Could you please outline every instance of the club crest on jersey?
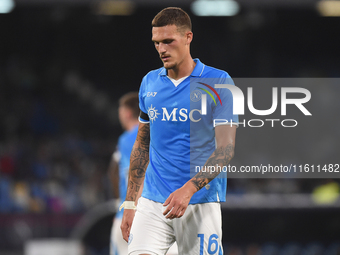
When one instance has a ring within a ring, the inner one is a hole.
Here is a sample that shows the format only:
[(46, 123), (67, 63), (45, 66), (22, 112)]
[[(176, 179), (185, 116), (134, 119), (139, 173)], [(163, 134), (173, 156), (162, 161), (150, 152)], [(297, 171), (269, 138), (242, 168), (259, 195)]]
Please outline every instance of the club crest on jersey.
[(155, 97), (157, 93), (158, 92), (147, 92), (147, 97)]
[(157, 112), (159, 111), (154, 107), (152, 105), (151, 103), (151, 105), (148, 109), (148, 115), (151, 122), (152, 120), (152, 122), (156, 120), (157, 117), (158, 119), (158, 116), (156, 116), (161, 114)]
[(201, 91), (196, 89), (197, 90), (192, 91), (190, 95), (190, 97), (191, 101), (196, 102), (198, 102), (200, 99), (201, 101), (202, 93)]

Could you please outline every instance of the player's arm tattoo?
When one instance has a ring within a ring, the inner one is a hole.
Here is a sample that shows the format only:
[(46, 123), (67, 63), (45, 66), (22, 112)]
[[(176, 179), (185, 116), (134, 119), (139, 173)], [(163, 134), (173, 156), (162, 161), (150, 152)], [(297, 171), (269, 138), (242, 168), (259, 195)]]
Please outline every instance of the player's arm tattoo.
[[(213, 153), (208, 159), (204, 167), (205, 171), (201, 171), (194, 176), (191, 180), (191, 181), (194, 185), (198, 191), (219, 175), (220, 171), (216, 171), (216, 166), (220, 166), (219, 170), (224, 168), (222, 167), (228, 165), (231, 159), (233, 158), (234, 154), (234, 146), (231, 144), (226, 145), (228, 146), (223, 147), (223, 146), (216, 148), (216, 149)], [(215, 167), (213, 172), (211, 172), (212, 167)]]
[(150, 133), (150, 124), (139, 124), (141, 125), (138, 131), (137, 137), (131, 153), (130, 160), (129, 178), (128, 185), (126, 200), (129, 201), (135, 201), (139, 190), (143, 183), (147, 166), (149, 162), (149, 155)]

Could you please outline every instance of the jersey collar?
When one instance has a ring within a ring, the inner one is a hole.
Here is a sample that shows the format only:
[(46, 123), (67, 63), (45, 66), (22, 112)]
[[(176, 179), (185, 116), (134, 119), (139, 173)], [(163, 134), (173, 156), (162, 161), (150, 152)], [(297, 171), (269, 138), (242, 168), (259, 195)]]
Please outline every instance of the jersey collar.
[[(195, 60), (194, 58), (194, 63), (195, 61), (196, 65), (190, 76), (195, 77), (200, 77), (202, 74), (204, 70), (205, 65), (197, 58)], [(167, 74), (166, 68), (163, 67), (160, 72), (159, 75), (164, 76), (168, 75)]]
[(194, 58), (194, 63), (195, 61), (196, 65), (193, 71), (190, 76), (196, 77), (200, 77), (203, 73), (205, 65), (197, 58), (195, 60)]

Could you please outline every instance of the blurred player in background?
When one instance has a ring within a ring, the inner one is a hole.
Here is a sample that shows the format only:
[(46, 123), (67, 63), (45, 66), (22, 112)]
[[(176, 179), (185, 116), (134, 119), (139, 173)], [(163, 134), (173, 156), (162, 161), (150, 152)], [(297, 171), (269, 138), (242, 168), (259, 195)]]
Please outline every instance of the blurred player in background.
[[(213, 88), (214, 84), (234, 84), (227, 72), (204, 65), (199, 59), (192, 59), (190, 52), (190, 44), (193, 38), (190, 17), (180, 8), (171, 7), (164, 9), (156, 15), (152, 22), (152, 41), (165, 67), (150, 72), (143, 78), (139, 92), (140, 122), (136, 141), (132, 150), (126, 201), (122, 204), (125, 208), (121, 227), (124, 239), (129, 243), (128, 250), (130, 255), (148, 254), (153, 255), (165, 254), (173, 242), (177, 242), (179, 255), (223, 254), (222, 241), (222, 227), (220, 201), (224, 202), (226, 195), (226, 178), (216, 178), (220, 172), (199, 171), (192, 178), (190, 174), (192, 156), (197, 166), (214, 167), (218, 166), (222, 168), (228, 165), (234, 154), (236, 125), (225, 125), (213, 126), (213, 119), (223, 119), (238, 124), (238, 117), (233, 114), (233, 98), (229, 89)], [(201, 102), (196, 99), (201, 92), (196, 89), (191, 91), (191, 79), (210, 80), (211, 84), (197, 84), (201, 87), (205, 86), (212, 91), (205, 97), (207, 114), (203, 114), (198, 108), (191, 109), (191, 100), (195, 107), (201, 107)], [(144, 185), (142, 195), (138, 201), (137, 212), (133, 210), (143, 184)], [(219, 38), (217, 34), (215, 38), (210, 38), (212, 43)]]
[[(118, 198), (119, 203), (118, 208), (126, 196), (128, 173), (130, 162), (130, 154), (137, 135), (139, 121), (138, 120), (139, 113), (138, 98), (138, 92), (130, 92), (121, 97), (119, 101), (119, 120), (125, 132), (119, 137), (116, 151), (113, 153), (109, 168), (109, 172), (115, 198)], [(111, 231), (110, 255), (124, 255), (128, 254), (128, 247), (127, 242), (123, 239), (121, 230), (120, 229), (121, 222), (124, 209), (116, 213)], [(176, 255), (177, 253), (177, 246), (173, 245), (167, 254)], [(140, 197), (142, 189), (141, 189), (138, 197)]]
[[(113, 189), (114, 197), (119, 199), (120, 201), (124, 201), (126, 195), (128, 172), (129, 168), (131, 151), (137, 135), (139, 121), (138, 120), (139, 111), (138, 100), (138, 92), (130, 92), (121, 97), (119, 101), (119, 120), (125, 132), (119, 137), (117, 148), (112, 157), (109, 168), (109, 171)], [(127, 243), (123, 238), (121, 233), (120, 226), (123, 214), (123, 210), (117, 212), (114, 219), (111, 234), (110, 255), (123, 255), (127, 254)]]

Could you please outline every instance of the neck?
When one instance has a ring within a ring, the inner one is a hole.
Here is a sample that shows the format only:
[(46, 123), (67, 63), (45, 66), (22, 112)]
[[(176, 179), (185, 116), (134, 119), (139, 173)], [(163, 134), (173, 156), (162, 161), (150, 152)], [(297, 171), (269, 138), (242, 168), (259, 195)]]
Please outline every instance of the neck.
[(126, 126), (126, 130), (129, 131), (131, 131), (135, 126), (139, 124), (139, 123), (138, 119), (134, 119), (134, 120), (129, 121)]
[(189, 55), (190, 56), (175, 67), (175, 68), (167, 70), (168, 76), (172, 78), (173, 79), (177, 80), (179, 79), (190, 75), (194, 69), (196, 64), (193, 60), (191, 56)]

